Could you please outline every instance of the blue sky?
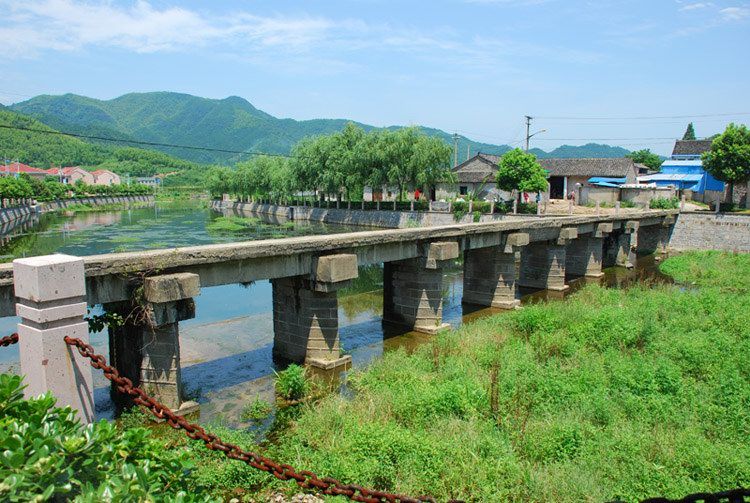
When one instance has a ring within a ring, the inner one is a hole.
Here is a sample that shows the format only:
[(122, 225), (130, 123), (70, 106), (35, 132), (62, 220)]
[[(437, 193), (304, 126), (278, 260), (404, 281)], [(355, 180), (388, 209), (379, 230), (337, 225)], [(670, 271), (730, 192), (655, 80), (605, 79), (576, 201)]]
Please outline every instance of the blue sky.
[(548, 150), (561, 144), (581, 144), (591, 140), (633, 148), (648, 147), (662, 154), (671, 151), (671, 139), (681, 135), (689, 119), (672, 117), (710, 115), (693, 119), (699, 137), (721, 131), (728, 121), (750, 123), (750, 0), (679, 1), (673, 0), (443, 0), (423, 1), (358, 0), (338, 1), (84, 1), (74, 0), (0, 1), (0, 102), (7, 104), (38, 94), (76, 93), (105, 99), (136, 91), (171, 90), (214, 98), (238, 95), (273, 115), (298, 119), (342, 117), (376, 125), (421, 124), (461, 133), (480, 141), (517, 144), (523, 137), (523, 115), (537, 116), (532, 129), (547, 129), (532, 140), (534, 145)]

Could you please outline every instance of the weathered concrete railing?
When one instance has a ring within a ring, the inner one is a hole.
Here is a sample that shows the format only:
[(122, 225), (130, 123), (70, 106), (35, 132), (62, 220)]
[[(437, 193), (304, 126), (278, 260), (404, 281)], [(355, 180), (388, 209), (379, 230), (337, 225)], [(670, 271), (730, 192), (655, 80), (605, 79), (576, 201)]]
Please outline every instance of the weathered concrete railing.
[(83, 418), (90, 418), (90, 375), (61, 340), (63, 335), (85, 336), (83, 317), (86, 305), (103, 304), (106, 311), (122, 314), (125, 324), (110, 329), (110, 360), (122, 374), (174, 409), (193, 409), (183, 402), (180, 372), (179, 321), (195, 316), (194, 298), (202, 287), (270, 279), (273, 287), (274, 356), (328, 369), (348, 363), (350, 357), (340, 356), (337, 291), (357, 276), (358, 266), (384, 263), (384, 321), (399, 324), (410, 330), (434, 333), (445, 326), (442, 321), (442, 281), (444, 264), (464, 254), (464, 302), (513, 309), (518, 303), (517, 285), (556, 290), (566, 290), (568, 279), (578, 276), (601, 276), (603, 265), (631, 266), (635, 253), (649, 253), (667, 246), (676, 211), (651, 211), (635, 215), (566, 217), (336, 234), (91, 256), (81, 259), (59, 255), (16, 260), (13, 265), (0, 265), (0, 316), (18, 314), (24, 319), (20, 326), (22, 370), (35, 378), (34, 393), (50, 388), (62, 401), (78, 407)]

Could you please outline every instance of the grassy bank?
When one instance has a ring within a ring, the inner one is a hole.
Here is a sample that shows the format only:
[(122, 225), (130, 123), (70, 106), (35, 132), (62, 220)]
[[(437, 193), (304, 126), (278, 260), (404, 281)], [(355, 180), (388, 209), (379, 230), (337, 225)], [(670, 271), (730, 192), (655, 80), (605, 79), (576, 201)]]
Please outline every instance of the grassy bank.
[[(634, 501), (653, 496), (680, 497), (692, 492), (722, 490), (750, 484), (750, 254), (692, 253), (668, 259), (661, 268), (681, 283), (619, 290), (588, 286), (563, 302), (533, 305), (511, 313), (489, 317), (435, 337), (434, 342), (409, 353), (402, 350), (389, 352), (366, 369), (350, 373), (350, 396), (332, 395), (278, 412), (270, 441), (258, 446), (253, 431), (232, 431), (218, 424), (207, 427), (224, 439), (294, 466), (351, 483), (412, 495), (429, 494), (443, 501), (452, 498), (474, 501)], [(222, 456), (162, 425), (149, 433), (133, 427), (142, 424), (142, 413), (126, 415), (116, 436), (106, 421), (93, 426), (86, 435), (66, 423), (64, 435), (49, 427), (56, 414), (43, 414), (44, 404), (31, 416), (39, 425), (27, 432), (20, 425), (26, 408), (14, 387), (0, 383), (0, 433), (18, 427), (20, 434), (0, 434), (0, 446), (9, 462), (0, 464), (0, 496), (16, 496), (17, 501), (46, 488), (56, 494), (149, 494), (154, 499), (190, 501), (203, 499), (257, 501), (274, 492), (298, 493), (297, 487)], [(33, 453), (40, 438), (69, 466), (104, 466), (77, 476), (72, 486), (64, 478), (39, 469)], [(90, 451), (68, 448), (69, 440), (100, 434), (117, 448)], [(260, 421), (267, 407), (256, 403), (249, 412)]]
[[(488, 318), (437, 337), (434, 343), (411, 354), (396, 350), (350, 378), (354, 398), (330, 396), (315, 404), (302, 406), (297, 419), (266, 452), (298, 467), (354, 483), (407, 493), (480, 501), (602, 501), (620, 498), (631, 501), (657, 495), (676, 497), (692, 492), (750, 485), (750, 323), (750, 255), (688, 254), (665, 261), (664, 270), (695, 287), (665, 286), (619, 290), (588, 287), (567, 301), (534, 306), (513, 313)], [(216, 486), (271, 490), (289, 486), (244, 468), (211, 463), (212, 455), (198, 462), (211, 465)]]

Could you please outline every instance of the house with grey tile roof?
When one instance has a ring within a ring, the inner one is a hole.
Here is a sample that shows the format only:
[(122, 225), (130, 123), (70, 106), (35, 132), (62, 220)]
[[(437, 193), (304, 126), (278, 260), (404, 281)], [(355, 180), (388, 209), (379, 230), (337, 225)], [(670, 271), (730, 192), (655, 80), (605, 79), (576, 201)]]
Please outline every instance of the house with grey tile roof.
[[(589, 178), (600, 177), (624, 179), (625, 183), (637, 183), (638, 168), (630, 158), (554, 158), (552, 159), (539, 159), (541, 166), (549, 173), (550, 189), (550, 197), (561, 199), (574, 188), (576, 183), (585, 184)], [(452, 190), (459, 195), (475, 194), (482, 199), (496, 192), (495, 181), (500, 156), (479, 153), (473, 157), (455, 167), (453, 171), (457, 179), (458, 190)]]
[(674, 160), (692, 160), (699, 159), (703, 153), (709, 151), (713, 140), (707, 139), (701, 140), (676, 140), (671, 157)]

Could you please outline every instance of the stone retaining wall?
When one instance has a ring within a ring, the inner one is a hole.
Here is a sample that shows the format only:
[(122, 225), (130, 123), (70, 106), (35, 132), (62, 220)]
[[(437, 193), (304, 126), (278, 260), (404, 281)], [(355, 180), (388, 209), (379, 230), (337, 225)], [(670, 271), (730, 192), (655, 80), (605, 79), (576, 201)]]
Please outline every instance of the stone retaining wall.
[(86, 197), (65, 199), (47, 202), (41, 202), (36, 205), (27, 205), (4, 208), (0, 209), (0, 226), (4, 226), (9, 223), (31, 214), (42, 213), (66, 208), (75, 205), (82, 204), (99, 205), (110, 204), (133, 203), (139, 202), (150, 203), (154, 203), (154, 196), (150, 195), (142, 195), (138, 196), (102, 196)]
[(678, 216), (669, 241), (669, 248), (676, 250), (721, 250), (745, 252), (750, 252), (750, 215), (732, 214), (721, 214), (693, 212), (684, 212)]
[[(361, 226), (383, 228), (406, 228), (420, 226), (431, 226), (473, 223), (473, 215), (465, 215), (461, 220), (457, 221), (452, 213), (442, 212), (424, 212), (373, 210), (344, 209), (273, 205), (267, 204), (213, 201), (212, 208), (217, 211), (229, 211), (237, 214), (270, 216), (274, 222), (282, 223), (289, 220), (312, 221), (332, 224)], [(531, 215), (482, 214), (479, 222), (490, 222), (511, 219), (535, 217)]]

